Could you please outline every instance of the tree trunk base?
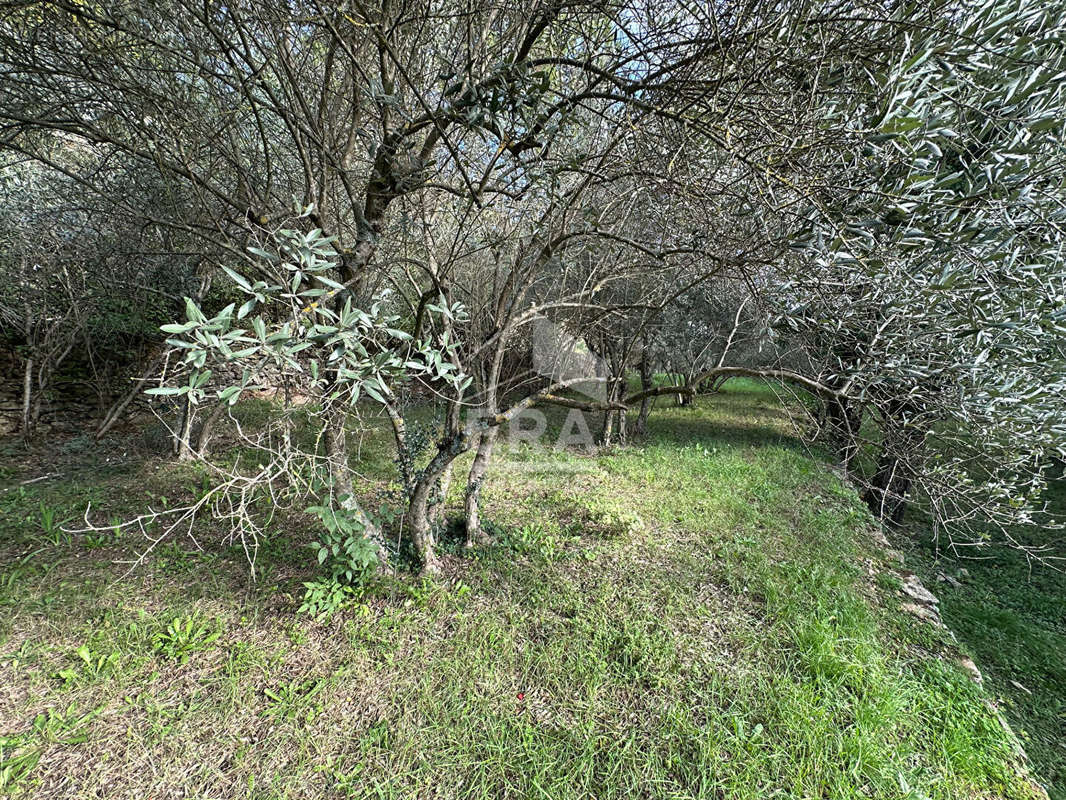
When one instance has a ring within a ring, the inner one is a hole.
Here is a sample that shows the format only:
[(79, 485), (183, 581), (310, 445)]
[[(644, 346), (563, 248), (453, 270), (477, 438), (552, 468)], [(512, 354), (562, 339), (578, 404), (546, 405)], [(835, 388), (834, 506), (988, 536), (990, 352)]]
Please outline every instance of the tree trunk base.
[(494, 541), (493, 537), (479, 528), (474, 531), (468, 531), (466, 539), (464, 543), (464, 548), (469, 549), (480, 546), (486, 546), (491, 545)]

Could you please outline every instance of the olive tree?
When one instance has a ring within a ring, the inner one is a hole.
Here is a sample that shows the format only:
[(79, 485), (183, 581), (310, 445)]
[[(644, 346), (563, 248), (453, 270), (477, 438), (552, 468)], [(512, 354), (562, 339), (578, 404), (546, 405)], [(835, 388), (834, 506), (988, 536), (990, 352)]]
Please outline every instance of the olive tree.
[(988, 0), (973, 7), (946, 7), (947, 24), (910, 32), (887, 67), (869, 72), (865, 102), (857, 108), (841, 103), (832, 112), (861, 122), (835, 170), (841, 189), (810, 204), (811, 229), (779, 293), (782, 325), (808, 343), (810, 356), (850, 410), (853, 451), (862, 442), (858, 425), (864, 414), (876, 421), (876, 466), (868, 477), (867, 502), (884, 518), (898, 520), (908, 498), (922, 499), (942, 532), (976, 534), (1034, 520), (1051, 456), (1066, 447), (1066, 387), (1062, 347), (1066, 309), (1063, 223), (1066, 218), (1066, 156), (1060, 121), (1064, 98), (1066, 16), (1061, 8), (1015, 0)]
[[(341, 287), (329, 300), (334, 310), (368, 308), (394, 276), (404, 216), (391, 211), (419, 191), (437, 191), (468, 208), (507, 204), (538, 193), (547, 207), (564, 200), (551, 156), (575, 114), (619, 130), (633, 124), (632, 109), (651, 115), (681, 88), (691, 92), (689, 69), (722, 41), (712, 18), (689, 19), (677, 4), (472, 3), (460, 14), (442, 14), (435, 4), (397, 6), (389, 2), (341, 7), (316, 2), (207, 5), (170, 0), (114, 5), (28, 3), (0, 21), (0, 60), (7, 78), (0, 89), (0, 142), (59, 171), (67, 168), (38, 144), (41, 132), (60, 134), (100, 165), (120, 156), (156, 169), (165, 190), (183, 199), (145, 222), (202, 239), (213, 263), (226, 261), (251, 279), (267, 279), (262, 262), (247, 250), (285, 218), (294, 198), (307, 212), (299, 222), (303, 235), (317, 229), (332, 240), (331, 278)], [(343, 415), (321, 417), (332, 464), (348, 463)], [(574, 174), (617, 147), (617, 137), (593, 136), (570, 168)], [(452, 420), (442, 448), (425, 467), (431, 474), (469, 444)], [(92, 168), (70, 174), (97, 189)], [(418, 485), (416, 509), (428, 489)]]

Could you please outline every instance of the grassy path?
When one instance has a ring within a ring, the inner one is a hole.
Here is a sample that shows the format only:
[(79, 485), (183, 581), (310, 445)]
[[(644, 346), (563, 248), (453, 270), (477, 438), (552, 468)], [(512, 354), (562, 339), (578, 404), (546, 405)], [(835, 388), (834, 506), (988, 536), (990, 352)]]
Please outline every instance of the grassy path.
[(6, 494), (0, 504), (5, 572), (0, 584), (0, 783), (15, 796), (261, 798), (392, 797), (518, 798), (1029, 797), (1032, 789), (1016, 772), (1011, 745), (977, 688), (950, 656), (939, 633), (900, 611), (901, 596), (859, 501), (824, 464), (801, 449), (772, 396), (752, 388), (711, 399), (702, 408), (659, 411), (647, 442), (596, 457), (526, 450), (508, 453), (486, 484), (486, 513), (498, 534), (495, 545), (468, 554), (453, 546), (444, 580), (430, 585), (408, 577), (372, 587), (360, 602), (322, 625), (294, 615), (310, 532), (287, 527), (261, 555), (262, 579), (251, 586), (237, 552), (194, 551), (179, 543), (157, 552), (139, 572), (115, 585), (129, 541), (48, 540), (42, 533), (42, 508), (66, 514), (93, 492), (104, 502), (182, 479), (179, 472), (100, 474)]

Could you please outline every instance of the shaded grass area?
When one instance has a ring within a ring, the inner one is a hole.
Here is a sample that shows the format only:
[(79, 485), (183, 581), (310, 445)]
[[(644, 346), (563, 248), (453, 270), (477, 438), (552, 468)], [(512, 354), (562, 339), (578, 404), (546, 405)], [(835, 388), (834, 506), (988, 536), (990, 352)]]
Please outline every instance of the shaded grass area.
[[(242, 552), (178, 541), (158, 549), (130, 576), (121, 563), (139, 544), (125, 537), (66, 536), (55, 523), (93, 502), (117, 516), (195, 489), (196, 475), (158, 461), (78, 472), (5, 492), (0, 499), (3, 570), (0, 585), (0, 786), (17, 797), (321, 797), (737, 797), (1029, 797), (1033, 789), (1019, 773), (1010, 740), (937, 631), (904, 614), (865, 509), (821, 459), (804, 451), (774, 396), (754, 383), (692, 407), (657, 409), (646, 441), (597, 455), (505, 447), (484, 488), (485, 510), (496, 543), (470, 552), (446, 539), (445, 576), (432, 584), (406, 575), (369, 585), (360, 600), (322, 624), (294, 614), (311, 563), (307, 519), (285, 518), (259, 554), (260, 580), (251, 583)], [(380, 441), (371, 437), (364, 452), (373, 476), (388, 467)], [(7, 476), (24, 476), (14, 455)]]
[[(951, 627), (984, 674), (988, 686), (1024, 744), (1026, 750), (1053, 800), (1066, 800), (1066, 573), (1043, 564), (1030, 563), (1019, 551), (998, 545), (980, 549), (980, 558), (957, 558), (938, 549), (925, 531), (911, 532), (907, 557), (923, 575), (940, 598), (942, 619)], [(1066, 545), (1061, 533), (1035, 529), (1015, 532), (1021, 542), (1048, 544), (1057, 538), (1059, 553)], [(1066, 484), (1061, 479), (1052, 488), (1050, 502), (1059, 515), (1066, 512)]]

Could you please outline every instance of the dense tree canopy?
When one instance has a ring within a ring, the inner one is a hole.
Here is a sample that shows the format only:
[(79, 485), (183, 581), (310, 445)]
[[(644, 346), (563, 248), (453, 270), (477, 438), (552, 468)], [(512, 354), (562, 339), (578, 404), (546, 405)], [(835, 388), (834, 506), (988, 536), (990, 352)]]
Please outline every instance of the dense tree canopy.
[[(0, 125), (5, 337), (21, 349), (25, 377), (23, 429), (31, 432), (54, 371), (67, 359), (108, 364), (101, 435), (141, 391), (115, 387), (116, 374), (150, 380), (159, 412), (171, 414), (176, 453), (213, 469), (215, 490), (178, 517), (206, 510), (231, 518), (233, 536), (255, 536), (255, 494), (315, 504), (332, 533), (366, 533), (376, 558), (387, 558), (381, 520), (362, 496), (351, 421), (372, 407), (392, 422), (404, 531), (432, 570), (437, 517), (457, 455), (477, 449), (465, 490), (468, 535), (479, 536), (478, 498), (499, 428), (540, 402), (601, 414), (603, 444), (640, 432), (654, 398), (689, 399), (739, 374), (781, 381), (813, 398), (809, 435), (831, 443), (879, 516), (898, 521), (907, 502), (918, 505), (957, 542), (1000, 532), (1039, 513), (1046, 472), (1066, 451), (1063, 85), (1066, 17), (1060, 7), (1022, 0), (935, 3), (747, 2), (694, 5), (683, 0), (226, 3), (15, 3), (0, 21)], [(538, 371), (531, 355), (535, 328), (545, 320), (583, 344), (604, 364), (600, 399), (576, 397)], [(275, 387), (276, 416), (262, 433), (240, 433), (264, 454), (255, 472), (211, 460), (211, 428), (247, 389)], [(143, 313), (118, 326), (100, 327), (113, 292), (141, 292)], [(409, 422), (416, 401), (439, 409), (439, 426), (428, 435)], [(308, 407), (317, 434), (304, 440), (292, 431)]]

